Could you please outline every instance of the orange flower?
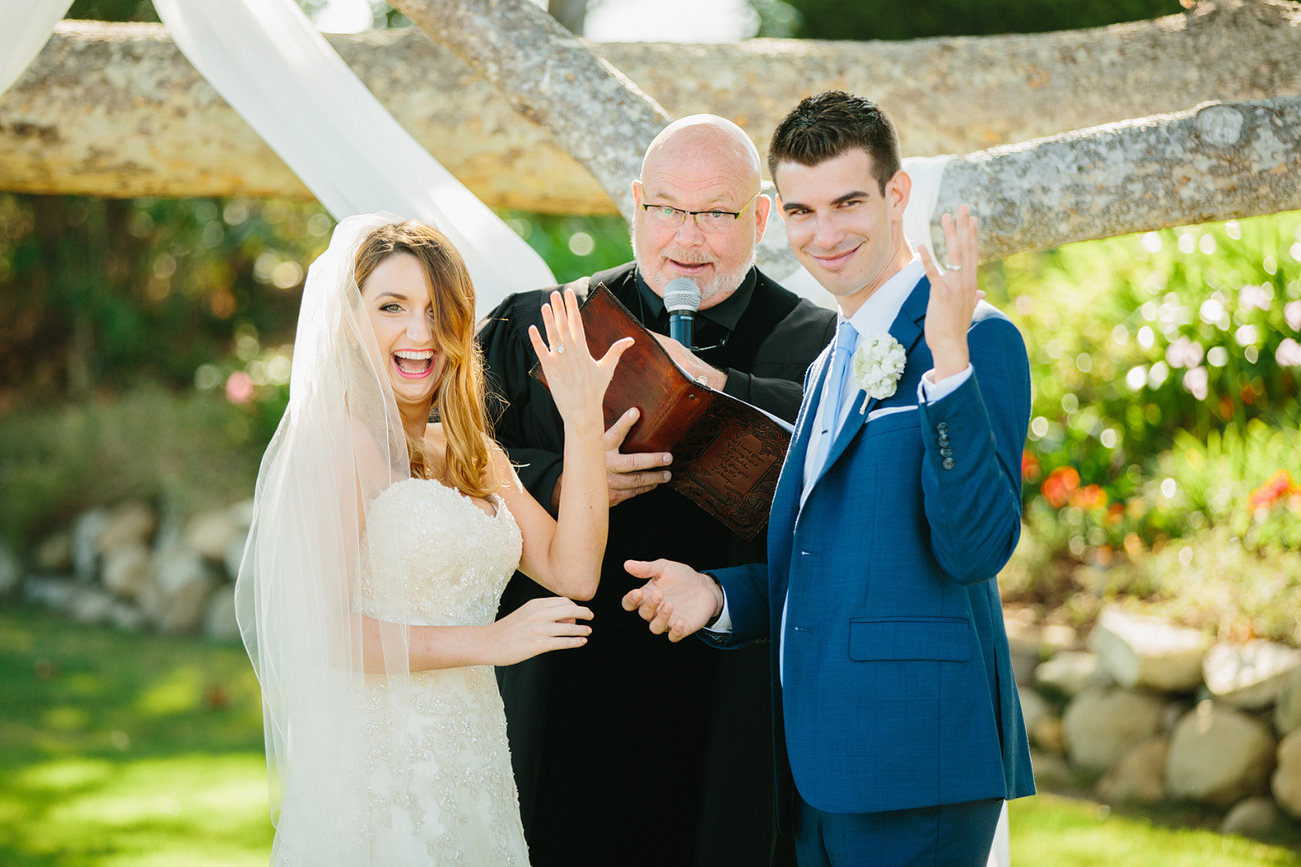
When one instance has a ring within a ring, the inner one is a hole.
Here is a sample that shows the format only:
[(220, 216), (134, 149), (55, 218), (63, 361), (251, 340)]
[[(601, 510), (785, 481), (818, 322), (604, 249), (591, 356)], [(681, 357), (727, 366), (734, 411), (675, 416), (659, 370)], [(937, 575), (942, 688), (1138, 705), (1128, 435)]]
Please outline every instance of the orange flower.
[(1252, 511), (1269, 507), (1281, 499), (1291, 496), (1301, 495), (1301, 489), (1293, 480), (1289, 472), (1285, 469), (1280, 469), (1272, 475), (1265, 483), (1250, 494), (1248, 504)]
[(1105, 508), (1108, 499), (1105, 491), (1098, 484), (1091, 484), (1073, 491), (1069, 495), (1069, 503), (1085, 512)]
[(1080, 479), (1078, 471), (1069, 466), (1056, 467), (1048, 476), (1041, 487), (1041, 493), (1053, 508), (1060, 508), (1066, 504), (1072, 492), (1078, 487)]
[(1040, 473), (1040, 464), (1036, 456), (1028, 450), (1024, 450), (1022, 460), (1022, 474), (1024, 482), (1033, 482), (1038, 480)]

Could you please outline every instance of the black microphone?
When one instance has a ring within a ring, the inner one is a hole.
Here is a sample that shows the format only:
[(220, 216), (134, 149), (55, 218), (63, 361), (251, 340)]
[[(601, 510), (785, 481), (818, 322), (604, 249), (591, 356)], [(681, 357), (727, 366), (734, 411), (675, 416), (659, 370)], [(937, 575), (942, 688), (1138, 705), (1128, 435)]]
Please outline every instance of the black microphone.
[(665, 307), (669, 314), (669, 336), (689, 349), (693, 347), (693, 319), (701, 301), (701, 293), (696, 283), (689, 278), (681, 277), (670, 282), (665, 290), (664, 297)]

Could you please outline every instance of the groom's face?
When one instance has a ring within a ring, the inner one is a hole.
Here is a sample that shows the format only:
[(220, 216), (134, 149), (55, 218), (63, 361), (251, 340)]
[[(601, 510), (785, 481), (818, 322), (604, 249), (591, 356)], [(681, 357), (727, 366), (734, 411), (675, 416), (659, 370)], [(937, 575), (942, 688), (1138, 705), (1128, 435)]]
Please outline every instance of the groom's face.
[(789, 243), (799, 262), (836, 298), (842, 309), (855, 308), (893, 273), (890, 265), (903, 242), (901, 222), (910, 186), (907, 176), (899, 171), (886, 183), (884, 191), (874, 176), (872, 157), (863, 148), (855, 148), (810, 167), (790, 160), (778, 163), (774, 176)]

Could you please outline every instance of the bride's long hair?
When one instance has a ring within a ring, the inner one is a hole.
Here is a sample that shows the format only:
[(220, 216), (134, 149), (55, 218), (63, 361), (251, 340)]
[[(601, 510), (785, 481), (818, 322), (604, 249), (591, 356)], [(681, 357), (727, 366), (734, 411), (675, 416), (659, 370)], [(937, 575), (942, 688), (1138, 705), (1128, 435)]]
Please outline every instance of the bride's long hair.
[[(460, 254), (442, 232), (415, 220), (381, 226), (366, 237), (358, 249), (355, 262), (355, 282), (360, 288), (378, 265), (394, 254), (409, 253), (419, 262), (425, 274), (434, 314), (432, 328), (444, 364), (433, 398), (448, 442), (441, 474), (444, 480), (468, 496), (484, 498), (499, 488), (489, 449), (490, 435), (484, 403), (484, 373), (481, 353), (474, 339), (475, 294), (471, 277)], [(430, 478), (438, 471), (423, 441), (406, 435), (412, 476)]]

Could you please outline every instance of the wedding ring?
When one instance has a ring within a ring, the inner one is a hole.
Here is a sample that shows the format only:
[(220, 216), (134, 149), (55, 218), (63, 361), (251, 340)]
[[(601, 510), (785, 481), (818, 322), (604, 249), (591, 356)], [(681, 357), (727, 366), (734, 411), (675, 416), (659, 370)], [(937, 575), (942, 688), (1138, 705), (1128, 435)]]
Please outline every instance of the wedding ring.
[(959, 264), (951, 264), (946, 266), (947, 271), (957, 272), (961, 271), (963, 266)]
[(559, 344), (552, 349), (555, 354), (563, 354), (565, 350), (565, 346), (563, 344)]

